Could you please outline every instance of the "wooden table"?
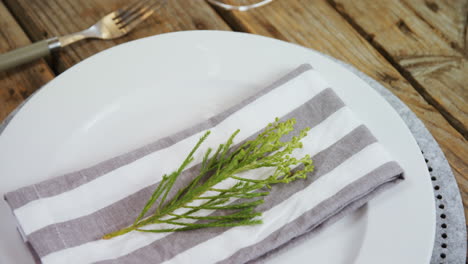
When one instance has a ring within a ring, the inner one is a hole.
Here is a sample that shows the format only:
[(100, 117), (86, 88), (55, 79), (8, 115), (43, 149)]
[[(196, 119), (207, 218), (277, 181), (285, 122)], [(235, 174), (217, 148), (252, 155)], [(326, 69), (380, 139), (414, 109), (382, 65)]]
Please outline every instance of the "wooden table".
[[(468, 147), (467, 143), (468, 79), (468, 0), (362, 0), (358, 1), (342, 0), (277, 0), (267, 6), (246, 12), (227, 12), (213, 7), (201, 0), (170, 0), (166, 8), (158, 15), (152, 17), (129, 35), (114, 41), (83, 41), (66, 48), (46, 60), (37, 61), (0, 74), (0, 121), (36, 90), (55, 77), (78, 62), (100, 51), (130, 40), (167, 32), (198, 29), (227, 30), (248, 32), (284, 40), (315, 49), (351, 64), (381, 83), (408, 105), (425, 124), (441, 146), (452, 168), (460, 188), (464, 203), (465, 215), (468, 215)], [(36, 41), (81, 30), (92, 24), (102, 16), (127, 3), (123, 0), (2, 0), (0, 4), (0, 53)]]

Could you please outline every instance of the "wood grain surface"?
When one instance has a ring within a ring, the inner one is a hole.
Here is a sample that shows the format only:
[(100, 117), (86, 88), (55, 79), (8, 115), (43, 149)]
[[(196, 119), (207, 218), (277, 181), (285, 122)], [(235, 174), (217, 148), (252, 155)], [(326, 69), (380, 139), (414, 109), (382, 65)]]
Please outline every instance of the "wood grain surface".
[[(351, 2), (344, 0), (330, 0), (331, 4), (365, 37), (388, 59), (426, 100), (439, 111), (465, 139), (444, 133), (438, 133), (434, 131), (448, 126), (437, 121), (430, 126), (427, 119), (423, 119), (431, 132), (442, 147), (451, 165), (460, 188), (465, 208), (465, 215), (468, 223), (468, 157), (467, 133), (468, 115), (468, 65), (466, 47), (467, 1), (445, 1), (429, 2), (425, 1), (423, 5), (416, 0), (398, 1), (363, 1)], [(438, 14), (438, 16), (431, 16), (423, 6)], [(451, 24), (451, 30), (443, 30)], [(375, 14), (386, 14), (379, 16)]]
[[(54, 57), (51, 68), (58, 74), (82, 60), (98, 52), (124, 42), (167, 32), (186, 30), (207, 29), (230, 30), (223, 20), (204, 1), (194, 0), (170, 0), (164, 8), (144, 22), (126, 36), (115, 40), (86, 40), (67, 47)], [(72, 0), (4, 0), (12, 12), (19, 17), (23, 28), (34, 41), (45, 39), (55, 36), (63, 35), (83, 30), (92, 25), (105, 15), (132, 2), (124, 0), (82, 0), (78, 1)]]
[(468, 34), (467, 30), (468, 22), (468, 1), (452, 0), (446, 0), (442, 1), (438, 0), (404, 0), (403, 4), (416, 14), (419, 18), (425, 22), (438, 34), (446, 41), (448, 42), (451, 47), (464, 54), (465, 59), (468, 55)]
[[(427, 102), (418, 92), (380, 52), (376, 49), (344, 18), (338, 13), (333, 5), (326, 1), (316, 0), (289, 0), (287, 1), (276, 1), (267, 6), (247, 12), (220, 12), (233, 28), (240, 30), (284, 40), (315, 49), (351, 64), (381, 83), (399, 97), (422, 120), (441, 146), (453, 170), (460, 187), (465, 207), (465, 215), (468, 215), (468, 189), (467, 172), (468, 149), (466, 141), (460, 133), (450, 125), (435, 107)], [(459, 82), (464, 76), (453, 77), (455, 82)], [(458, 87), (466, 90), (466, 85), (459, 84)], [(351, 0), (346, 2), (351, 4)]]
[[(55, 77), (43, 60), (31, 63), (13, 69), (9, 71), (0, 73), (0, 122), (6, 118), (8, 114), (12, 111), (35, 91), (48, 81)], [(0, 53), (29, 44), (30, 42), (28, 38), (17, 23), (13, 17), (5, 7), (1, 1), (0, 4)]]
[[(426, 100), (437, 108), (447, 119), (466, 139), (468, 135), (467, 127), (468, 121), (468, 92), (467, 88), (468, 80), (468, 54), (463, 50), (453, 48), (448, 40), (439, 34), (440, 30), (433, 30), (430, 25), (438, 25), (441, 30), (446, 26), (444, 21), (431, 20), (433, 24), (429, 24), (404, 3), (400, 1), (381, 1), (365, 0), (361, 1), (331, 0), (338, 10), (375, 45), (397, 69), (407, 78)], [(451, 28), (458, 33), (448, 33), (456, 39), (456, 35), (460, 35), (459, 27), (463, 29), (467, 13), (459, 14), (458, 10), (451, 9), (454, 19), (458, 25)], [(434, 1), (432, 8), (436, 9)], [(458, 6), (454, 4), (454, 8)]]

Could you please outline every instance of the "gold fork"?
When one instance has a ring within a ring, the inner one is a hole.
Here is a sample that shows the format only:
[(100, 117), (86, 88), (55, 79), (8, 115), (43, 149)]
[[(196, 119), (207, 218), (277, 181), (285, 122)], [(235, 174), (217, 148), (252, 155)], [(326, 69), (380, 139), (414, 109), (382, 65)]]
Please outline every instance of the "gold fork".
[(136, 3), (115, 11), (106, 15), (95, 24), (88, 28), (82, 31), (59, 37), (55, 37), (34, 43), (28, 46), (17, 49), (0, 55), (0, 71), (8, 69), (45, 56), (49, 55), (51, 51), (59, 49), (81, 40), (88, 38), (94, 38), (107, 40), (121, 37), (125, 35), (150, 16), (158, 9), (162, 7), (166, 2), (166, 0), (143, 0)]

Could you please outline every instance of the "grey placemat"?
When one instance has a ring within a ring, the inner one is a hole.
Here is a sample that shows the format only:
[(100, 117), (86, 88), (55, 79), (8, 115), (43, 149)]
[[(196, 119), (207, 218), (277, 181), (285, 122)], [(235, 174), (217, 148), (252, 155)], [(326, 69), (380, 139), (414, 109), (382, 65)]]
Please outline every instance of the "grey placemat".
[[(401, 116), (413, 134), (427, 161), (434, 189), (434, 193), (437, 217), (436, 224), (436, 235), (431, 263), (465, 263), (466, 259), (467, 236), (466, 231), (464, 212), (460, 194), (458, 187), (450, 167), (443, 153), (435, 140), (424, 125), (408, 107), (387, 89), (371, 78), (350, 65), (324, 54), (321, 54), (340, 64), (357, 75), (365, 81), (385, 98)], [(14, 116), (29, 99), (18, 106), (3, 122), (0, 126), (0, 135)]]

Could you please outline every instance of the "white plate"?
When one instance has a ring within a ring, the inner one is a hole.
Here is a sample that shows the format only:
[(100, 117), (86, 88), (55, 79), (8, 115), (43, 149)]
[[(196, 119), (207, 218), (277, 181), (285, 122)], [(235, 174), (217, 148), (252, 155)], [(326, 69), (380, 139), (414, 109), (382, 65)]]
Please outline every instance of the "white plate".
[[(127, 151), (201, 121), (243, 99), (299, 65), (308, 62), (328, 80), (335, 90), (366, 124), (407, 172), (405, 181), (371, 201), (369, 205), (295, 247), (270, 259), (270, 263), (283, 263), (287, 260), (296, 263), (309, 263), (312, 258), (317, 263), (429, 263), (434, 239), (435, 221), (433, 194), (425, 162), (415, 141), (407, 127), (392, 107), (366, 83), (348, 70), (318, 53), (289, 43), (249, 34), (214, 31), (190, 31), (160, 35), (127, 43), (100, 53), (76, 65), (43, 87), (19, 112), (0, 136), (0, 174), (2, 178), (0, 193), (79, 169)], [(16, 232), (13, 218), (4, 200), (0, 204), (1, 232), (0, 257), (3, 263), (32, 263), (31, 258)]]

